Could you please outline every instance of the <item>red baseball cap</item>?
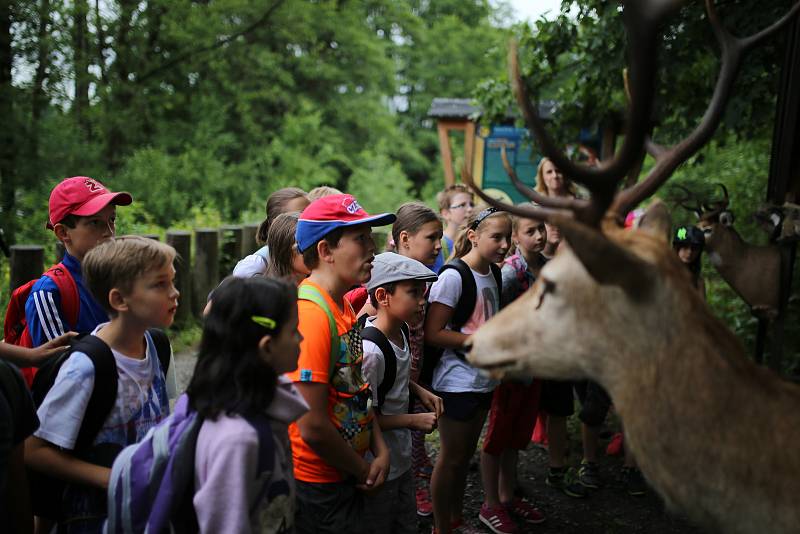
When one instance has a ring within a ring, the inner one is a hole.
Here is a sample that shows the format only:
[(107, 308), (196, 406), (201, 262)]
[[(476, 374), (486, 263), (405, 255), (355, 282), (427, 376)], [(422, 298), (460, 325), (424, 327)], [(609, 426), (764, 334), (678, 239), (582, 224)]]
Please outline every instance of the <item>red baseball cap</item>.
[(79, 176), (65, 179), (52, 190), (49, 200), (49, 218), (46, 227), (53, 230), (54, 225), (62, 220), (68, 215), (86, 216), (93, 215), (112, 203), (116, 205), (129, 205), (132, 201), (131, 195), (126, 192), (111, 192), (99, 182), (89, 177)]
[(337, 228), (367, 223), (373, 226), (381, 226), (391, 224), (397, 219), (393, 213), (386, 213), (375, 215), (370, 215), (364, 210), (353, 196), (348, 194), (335, 194), (318, 199), (307, 206), (300, 215), (296, 229), (296, 242), (301, 253)]

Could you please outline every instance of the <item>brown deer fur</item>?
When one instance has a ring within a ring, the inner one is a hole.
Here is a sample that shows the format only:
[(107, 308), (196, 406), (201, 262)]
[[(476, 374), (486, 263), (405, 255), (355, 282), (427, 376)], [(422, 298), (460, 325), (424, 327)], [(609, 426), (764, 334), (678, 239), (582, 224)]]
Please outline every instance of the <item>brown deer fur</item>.
[(722, 277), (753, 310), (754, 314), (768, 318), (774, 317), (778, 312), (780, 300), (781, 254), (779, 247), (772, 245), (762, 246), (746, 243), (734, 228), (726, 225), (716, 219), (709, 220), (701, 219), (697, 226), (706, 233), (706, 248), (709, 260)]
[[(534, 287), (472, 335), (469, 359), (474, 365), (489, 369), (497, 377), (520, 375), (557, 379), (591, 378), (607, 389), (625, 426), (626, 441), (647, 479), (672, 508), (685, 512), (699, 523), (722, 532), (740, 533), (797, 532), (800, 527), (800, 451), (800, 387), (781, 380), (777, 375), (750, 362), (737, 338), (711, 313), (691, 285), (687, 270), (680, 264), (664, 239), (640, 230), (606, 230), (607, 239), (596, 231), (595, 239), (613, 255), (619, 247), (634, 254), (656, 273), (654, 284), (645, 298), (632, 298), (617, 286), (598, 284), (568, 246), (544, 267)], [(578, 236), (562, 223), (562, 230), (569, 244), (576, 249), (585, 248), (584, 235)]]

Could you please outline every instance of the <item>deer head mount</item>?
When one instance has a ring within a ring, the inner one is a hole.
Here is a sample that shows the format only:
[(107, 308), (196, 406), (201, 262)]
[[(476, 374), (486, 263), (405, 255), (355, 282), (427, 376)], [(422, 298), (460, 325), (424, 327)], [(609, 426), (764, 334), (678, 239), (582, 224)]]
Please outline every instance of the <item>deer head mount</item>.
[[(637, 230), (621, 230), (621, 220), (628, 211), (653, 194), (677, 168), (707, 142), (718, 125), (743, 55), (788, 22), (800, 9), (799, 1), (775, 24), (751, 36), (737, 39), (723, 25), (712, 0), (706, 0), (707, 15), (722, 50), (720, 74), (707, 110), (694, 131), (673, 147), (661, 147), (650, 140), (648, 127), (654, 94), (658, 30), (680, 2), (664, 0), (625, 1), (623, 15), (629, 38), (630, 99), (624, 144), (611, 160), (591, 168), (572, 162), (555, 144), (544, 129), (519, 73), (515, 46), (510, 47), (510, 78), (523, 116), (545, 155), (567, 176), (583, 185), (592, 196), (588, 199), (542, 197), (512, 178), (516, 186), (540, 206), (511, 206), (492, 199), (476, 188), (466, 168), (462, 177), (485, 202), (520, 216), (545, 220), (559, 227), (567, 244), (542, 270), (534, 286), (471, 336), (468, 360), (498, 377), (524, 375), (556, 379), (592, 378), (608, 389), (625, 424), (627, 444), (636, 455), (643, 473), (669, 504), (682, 509), (699, 522), (725, 532), (793, 532), (800, 523), (800, 510), (795, 501), (800, 492), (800, 456), (795, 445), (800, 439), (800, 387), (783, 383), (775, 374), (751, 364), (737, 338), (712, 316), (691, 284), (689, 275), (668, 245), (670, 216), (662, 202), (651, 203)], [(636, 164), (644, 148), (655, 154), (656, 164), (645, 179), (626, 189), (619, 188), (629, 169)]]

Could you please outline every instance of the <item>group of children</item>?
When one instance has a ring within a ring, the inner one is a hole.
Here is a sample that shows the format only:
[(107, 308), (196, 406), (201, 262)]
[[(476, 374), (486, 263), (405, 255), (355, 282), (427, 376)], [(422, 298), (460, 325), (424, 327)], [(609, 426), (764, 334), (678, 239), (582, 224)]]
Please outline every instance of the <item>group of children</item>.
[[(479, 459), (485, 497), (477, 518), (493, 532), (505, 534), (544, 520), (542, 513), (517, 494), (517, 456), (529, 443), (540, 406), (560, 395), (571, 413), (572, 389), (548, 396), (539, 380), (497, 383), (466, 362), (463, 347), (471, 334), (530, 286), (557, 246), (542, 221), (516, 218), (493, 208), (476, 211), (470, 191), (457, 184), (439, 194), (440, 215), (417, 201), (401, 205), (396, 214), (369, 215), (352, 196), (327, 188), (310, 196), (295, 187), (272, 193), (258, 238), (263, 248), (239, 262), (233, 274), (209, 295), (197, 365), (185, 394), (189, 407), (203, 420), (196, 437), (192, 500), (190, 524), (203, 532), (415, 532), (417, 515), (434, 515), (434, 532), (466, 531), (463, 504), (467, 472), (487, 418), (489, 422)], [(59, 481), (59, 494), (48, 504), (34, 491), (35, 531), (100, 532), (105, 522), (114, 461), (124, 446), (134, 447), (169, 419), (170, 401), (177, 395), (171, 349), (158, 340), (172, 323), (180, 296), (174, 285), (174, 249), (157, 241), (132, 236), (114, 237), (115, 208), (133, 201), (128, 193), (112, 193), (96, 180), (77, 176), (61, 182), (51, 193), (49, 226), (67, 249), (63, 262), (77, 291), (77, 319), (67, 312), (62, 288), (46, 275), (33, 286), (26, 307), (27, 326), (36, 349), (11, 348), (17, 363), (36, 364), (72, 345), (34, 414), (29, 403), (18, 411), (12, 462), (26, 462), (35, 487), (43, 487), (39, 476)], [(394, 252), (378, 253), (371, 228), (391, 224)], [(34, 529), (28, 504), (5, 509), (0, 512), (12, 516), (23, 533)], [(547, 482), (569, 493), (565, 466), (552, 463)], [(98, 395), (112, 381), (111, 403), (101, 408), (100, 424), (87, 429), (89, 419), (96, 419)], [(440, 447), (433, 468), (425, 447), (425, 435), (438, 428)], [(266, 432), (256, 418), (267, 416)], [(74, 342), (74, 332), (88, 335)]]

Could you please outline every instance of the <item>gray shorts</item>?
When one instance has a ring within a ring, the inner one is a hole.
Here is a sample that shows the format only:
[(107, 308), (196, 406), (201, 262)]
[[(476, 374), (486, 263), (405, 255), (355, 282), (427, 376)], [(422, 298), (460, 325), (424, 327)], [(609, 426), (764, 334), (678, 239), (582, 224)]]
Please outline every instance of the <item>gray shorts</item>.
[(375, 494), (365, 496), (364, 500), (365, 506), (363, 521), (364, 525), (363, 531), (367, 533), (384, 534), (415, 534), (417, 530), (417, 520), (414, 482), (411, 468), (394, 480), (385, 482)]

